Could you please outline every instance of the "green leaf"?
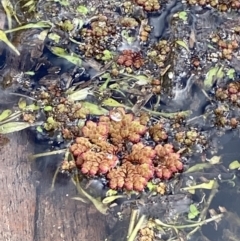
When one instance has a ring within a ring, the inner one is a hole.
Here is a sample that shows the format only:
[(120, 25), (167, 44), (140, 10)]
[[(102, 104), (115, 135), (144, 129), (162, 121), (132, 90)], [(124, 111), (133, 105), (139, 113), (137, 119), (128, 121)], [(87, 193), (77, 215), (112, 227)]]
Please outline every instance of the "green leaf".
[(107, 98), (109, 99), (105, 99), (102, 103), (104, 106), (117, 107), (124, 107), (124, 105), (115, 100), (111, 98)]
[(77, 7), (77, 11), (82, 14), (85, 15), (87, 15), (88, 11), (88, 8), (83, 5), (81, 5)]
[(18, 104), (19, 109), (23, 110), (24, 109), (25, 109), (27, 104), (25, 99), (21, 98), (20, 97)]
[(67, 98), (69, 99), (67, 100), (73, 101), (77, 101), (86, 99), (89, 94), (91, 93), (90, 90), (92, 88), (86, 87), (88, 88), (81, 89), (73, 92), (69, 94)]
[(20, 55), (20, 53), (17, 49), (8, 39), (6, 35), (6, 33), (1, 30), (0, 31), (0, 40), (4, 42), (6, 45), (7, 43), (7, 46), (11, 49), (18, 55)]
[(50, 33), (49, 35), (48, 33), (48, 38), (52, 40), (56, 43), (60, 43), (59, 42), (61, 38), (58, 34), (54, 33)]
[(101, 115), (108, 114), (108, 110), (105, 109), (95, 104), (88, 102), (82, 102), (82, 104), (83, 108), (87, 108), (85, 109), (89, 110), (89, 114), (96, 115)]
[(107, 204), (112, 202), (116, 200), (117, 199), (124, 198), (127, 196), (123, 195), (118, 195), (114, 196), (110, 196), (103, 199), (102, 202), (103, 204)]
[(227, 72), (227, 76), (230, 78), (228, 79), (234, 79), (235, 77), (235, 72), (236, 74), (235, 69), (231, 68), (233, 69), (229, 69)]
[(147, 188), (148, 188), (150, 192), (152, 192), (156, 190), (157, 185), (153, 184), (151, 181), (147, 183)]
[(39, 106), (35, 105), (36, 104), (33, 104), (26, 106), (25, 110), (32, 111), (39, 110)]
[(6, 110), (4, 110), (0, 115), (0, 121), (2, 121), (8, 118), (12, 113), (12, 111), (8, 109)]
[(201, 171), (201, 170), (210, 168), (213, 166), (209, 163), (199, 163), (201, 164), (197, 164), (191, 167), (187, 170), (186, 169), (185, 173), (189, 173), (194, 172)]
[(28, 71), (26, 72), (23, 73), (27, 75), (34, 76), (35, 74), (35, 72), (33, 71)]
[(51, 28), (53, 26), (50, 22), (46, 21), (42, 21), (35, 23), (31, 23), (24, 25), (21, 26), (16, 28), (10, 29), (5, 31), (5, 35), (7, 33), (11, 33), (17, 31), (26, 29), (39, 28)]
[(81, 66), (82, 65), (82, 61), (79, 56), (73, 53), (72, 54), (66, 53), (68, 52), (63, 49), (64, 48), (57, 47), (49, 47), (50, 51), (53, 51), (51, 52), (59, 57), (63, 58), (77, 66)]
[(117, 195), (118, 191), (116, 190), (110, 189), (106, 192), (106, 196), (113, 196)]
[(213, 156), (212, 158), (208, 160), (210, 164), (215, 165), (215, 164), (219, 164), (221, 159), (221, 156)]
[(188, 219), (190, 219), (190, 220), (195, 218), (195, 215), (191, 213), (188, 213)]
[(43, 128), (42, 130), (41, 126), (37, 126), (36, 130), (38, 131), (36, 132), (42, 133), (43, 132)]
[(229, 164), (229, 169), (232, 170), (239, 169), (240, 168), (240, 164), (239, 161), (236, 160), (232, 162)]
[(31, 126), (32, 125), (26, 122), (9, 122), (7, 123), (6, 123), (2, 125), (0, 125), (0, 134), (4, 134), (11, 133), (15, 132), (20, 131), (27, 128)]
[(189, 49), (186, 42), (185, 42), (181, 40), (177, 40), (176, 43), (180, 46), (184, 48), (188, 51), (189, 51)]
[(96, 209), (100, 212), (105, 215), (107, 214), (108, 209), (107, 205), (102, 203), (102, 202), (95, 198), (94, 198), (84, 190), (82, 188), (80, 185), (79, 181), (77, 179), (76, 183), (73, 178), (72, 180), (76, 186), (79, 193), (81, 195), (84, 197), (85, 197), (92, 202)]
[(190, 212), (194, 214), (197, 214), (195, 213), (199, 214), (199, 212), (197, 208), (194, 204), (191, 204), (189, 208)]
[(182, 11), (178, 13), (178, 17), (184, 21), (186, 21), (188, 17), (187, 16), (187, 12), (183, 11)]
[(52, 109), (52, 106), (45, 106), (44, 109), (44, 111), (49, 112), (47, 111), (52, 111), (53, 107)]
[(204, 88), (207, 90), (211, 89), (217, 79), (220, 79), (224, 77), (223, 67), (216, 66), (212, 68), (208, 71), (208, 72), (204, 81)]
[(210, 189), (217, 188), (218, 185), (216, 181), (214, 180), (210, 180), (209, 182), (200, 184), (194, 186), (190, 186), (182, 188), (180, 189), (184, 191), (199, 189)]

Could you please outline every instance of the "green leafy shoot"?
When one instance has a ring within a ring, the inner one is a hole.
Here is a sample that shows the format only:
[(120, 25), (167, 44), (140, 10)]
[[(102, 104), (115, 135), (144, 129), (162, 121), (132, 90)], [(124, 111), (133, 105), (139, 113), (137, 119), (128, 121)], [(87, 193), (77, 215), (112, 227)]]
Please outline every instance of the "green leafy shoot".
[(217, 79), (220, 79), (224, 77), (223, 67), (216, 66), (212, 68), (211, 68), (208, 72), (204, 81), (204, 89), (208, 90), (212, 88), (212, 87), (215, 83)]
[(235, 72), (236, 74), (235, 69), (232, 68), (228, 70), (227, 73), (228, 78), (233, 80), (235, 77)]
[(183, 19), (181, 20), (186, 21), (188, 17), (187, 14), (187, 12), (186, 11), (182, 11), (178, 13), (178, 14), (179, 19)]
[(191, 219), (189, 220), (196, 218), (200, 213), (196, 206), (193, 204), (191, 204), (189, 208), (188, 219)]
[(111, 60), (113, 57), (113, 53), (112, 55), (111, 51), (107, 50), (104, 50), (103, 53), (102, 60), (107, 61)]

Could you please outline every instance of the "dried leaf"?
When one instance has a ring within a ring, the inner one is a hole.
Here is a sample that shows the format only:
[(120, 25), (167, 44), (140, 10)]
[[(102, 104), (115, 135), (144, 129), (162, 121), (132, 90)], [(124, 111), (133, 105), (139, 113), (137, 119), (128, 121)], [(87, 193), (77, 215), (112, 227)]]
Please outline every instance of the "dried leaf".
[(27, 128), (31, 126), (32, 125), (26, 122), (9, 122), (1, 125), (0, 126), (0, 134), (4, 134), (11, 133), (15, 132), (20, 131)]
[(196, 41), (195, 33), (193, 29), (191, 29), (191, 32), (189, 38), (189, 47), (192, 49), (193, 48)]

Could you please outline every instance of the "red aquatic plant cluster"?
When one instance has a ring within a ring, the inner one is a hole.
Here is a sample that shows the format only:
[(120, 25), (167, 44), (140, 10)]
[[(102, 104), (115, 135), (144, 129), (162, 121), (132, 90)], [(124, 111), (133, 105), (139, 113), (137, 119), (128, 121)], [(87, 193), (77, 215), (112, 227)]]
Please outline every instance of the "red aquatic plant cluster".
[(154, 162), (156, 166), (155, 168), (155, 172), (156, 176), (162, 179), (170, 179), (174, 173), (175, 173), (182, 170), (183, 169), (183, 165), (180, 159), (180, 154), (175, 152), (172, 145), (170, 144), (160, 145), (160, 144), (155, 147), (156, 155)]
[(123, 158), (123, 164), (115, 169), (110, 170), (107, 176), (109, 180), (109, 186), (113, 189), (124, 188), (127, 190), (143, 191), (148, 181), (155, 176), (162, 179), (170, 179), (173, 175), (175, 173), (183, 169), (183, 165), (180, 159), (180, 154), (174, 152), (172, 144), (159, 145), (159, 144), (154, 148), (150, 146), (146, 146), (142, 143), (138, 143), (133, 146), (131, 152)]
[(142, 56), (140, 52), (135, 52), (131, 50), (123, 50), (119, 57), (118, 56), (117, 63), (120, 65), (122, 65), (126, 67), (134, 67), (138, 69), (142, 66), (144, 65), (144, 61)]
[(126, 113), (124, 108), (117, 108), (114, 110), (110, 111), (109, 115), (100, 117), (98, 121), (87, 121), (84, 127), (82, 127), (82, 137), (77, 138), (70, 148), (70, 152), (73, 154), (76, 166), (84, 174), (89, 176), (104, 175), (108, 179), (110, 188), (115, 189), (123, 189), (128, 190), (143, 191), (149, 180), (155, 177), (163, 179), (170, 179), (174, 173), (182, 170), (183, 166), (180, 160), (180, 154), (176, 153), (171, 144), (162, 145), (157, 143), (160, 140), (164, 139), (166, 135), (162, 139), (163, 131), (163, 126), (156, 124), (155, 131), (161, 134), (155, 136), (155, 145), (151, 146), (142, 142), (143, 135), (148, 131), (152, 133), (153, 129), (147, 127), (147, 125), (141, 124), (140, 118), (136, 117), (131, 113)]
[(148, 181), (153, 177), (153, 170), (152, 170), (150, 165), (146, 164), (134, 165), (133, 164), (129, 162), (125, 162), (120, 166), (115, 169), (112, 169), (107, 175), (108, 180), (109, 178), (109, 185), (111, 189), (125, 189), (129, 191), (133, 190), (138, 191), (143, 191), (143, 190), (146, 186)]
[(70, 148), (71, 153), (74, 155), (76, 162), (76, 166), (80, 169), (83, 174), (87, 174), (93, 176), (97, 174), (104, 174), (106, 173), (117, 164), (118, 159), (114, 152), (114, 148), (112, 148), (111, 144), (105, 143), (107, 145), (103, 145), (104, 142), (100, 141), (100, 145), (96, 145), (90, 142), (88, 138), (82, 137), (78, 137), (75, 142)]

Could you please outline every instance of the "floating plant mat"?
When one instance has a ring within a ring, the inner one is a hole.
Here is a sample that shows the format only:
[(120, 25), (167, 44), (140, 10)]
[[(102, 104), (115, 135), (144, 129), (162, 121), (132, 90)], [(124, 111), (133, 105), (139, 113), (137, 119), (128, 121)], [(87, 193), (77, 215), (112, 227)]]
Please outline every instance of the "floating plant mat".
[[(1, 89), (2, 95), (13, 96), (16, 101), (5, 109), (1, 103), (0, 122), (0, 140), (6, 140), (7, 134), (29, 128), (37, 139), (49, 144), (48, 152), (33, 154), (29, 159), (33, 160), (39, 157), (51, 155), (62, 155), (51, 185), (52, 190), (59, 172), (69, 176), (79, 195), (71, 198), (77, 202), (82, 202), (94, 205), (98, 211), (116, 222), (110, 221), (110, 234), (107, 240), (117, 240), (119, 231), (124, 240), (188, 240), (195, 237), (199, 240), (235, 240), (239, 235), (239, 212), (230, 208), (226, 202), (213, 205), (218, 196), (226, 189), (237, 196), (239, 182), (238, 178), (239, 160), (231, 160), (226, 163), (219, 140), (228, 133), (238, 138), (239, 134), (240, 87), (239, 70), (240, 19), (239, 14), (240, 4), (239, 0), (223, 1), (163, 1), (150, 0), (102, 1), (98, 4), (94, 1), (32, 1), (24, 0), (17, 4), (2, 0), (2, 11), (7, 15), (0, 34), (2, 56), (7, 59), (2, 67), (1, 86), (10, 88)], [(207, 224), (212, 223), (221, 230), (217, 238), (205, 233), (202, 226), (213, 227)], [(126, 230), (124, 236), (121, 230)]]

